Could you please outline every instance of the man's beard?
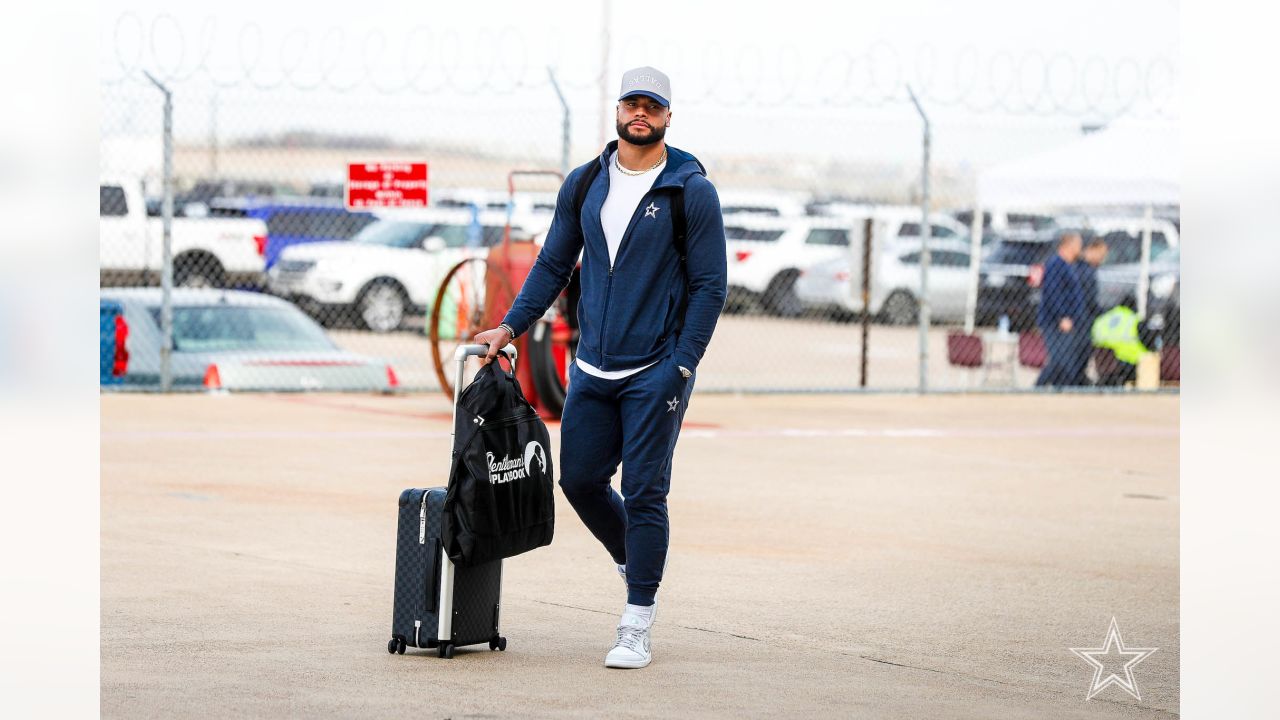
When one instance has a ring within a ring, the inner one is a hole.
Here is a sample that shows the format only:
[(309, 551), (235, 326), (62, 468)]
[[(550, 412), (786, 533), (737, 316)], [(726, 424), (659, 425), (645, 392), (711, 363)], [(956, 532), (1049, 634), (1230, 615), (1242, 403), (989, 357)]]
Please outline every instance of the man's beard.
[(629, 127), (630, 123), (635, 121), (624, 122), (617, 123), (616, 128), (618, 136), (629, 143), (640, 146), (645, 146), (653, 144), (663, 140), (665, 133), (665, 126), (657, 127), (650, 125), (650, 132), (644, 135), (636, 135), (632, 133)]

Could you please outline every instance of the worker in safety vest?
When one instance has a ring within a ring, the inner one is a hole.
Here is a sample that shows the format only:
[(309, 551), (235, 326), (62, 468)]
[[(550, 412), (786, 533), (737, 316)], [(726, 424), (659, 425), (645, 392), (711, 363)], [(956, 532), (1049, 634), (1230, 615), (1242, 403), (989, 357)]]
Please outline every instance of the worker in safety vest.
[(1092, 344), (1096, 347), (1111, 350), (1119, 362), (1119, 368), (1109, 373), (1100, 372), (1099, 385), (1108, 385), (1117, 386), (1136, 379), (1136, 366), (1142, 355), (1149, 351), (1141, 339), (1140, 321), (1136, 312), (1125, 303), (1112, 308), (1096, 318), (1092, 325), (1091, 332)]

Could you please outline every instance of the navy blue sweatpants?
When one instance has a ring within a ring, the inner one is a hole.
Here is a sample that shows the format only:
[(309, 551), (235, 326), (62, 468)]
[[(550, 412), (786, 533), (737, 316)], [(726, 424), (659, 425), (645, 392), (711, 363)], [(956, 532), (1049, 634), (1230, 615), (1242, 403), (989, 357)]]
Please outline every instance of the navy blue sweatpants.
[[(573, 363), (561, 426), (560, 487), (588, 529), (603, 544), (616, 563), (627, 565), (628, 604), (652, 605), (663, 574), (669, 539), (667, 504), (674, 449), (695, 378), (684, 379), (671, 355), (647, 369), (622, 379), (608, 380), (589, 375)], [(622, 466), (621, 496), (609, 485), (620, 461)]]
[(1090, 352), (1089, 338), (1086, 332), (1077, 326), (1069, 333), (1062, 333), (1057, 326), (1040, 328), (1049, 357), (1046, 365), (1037, 377), (1035, 386), (1073, 386), (1082, 384)]

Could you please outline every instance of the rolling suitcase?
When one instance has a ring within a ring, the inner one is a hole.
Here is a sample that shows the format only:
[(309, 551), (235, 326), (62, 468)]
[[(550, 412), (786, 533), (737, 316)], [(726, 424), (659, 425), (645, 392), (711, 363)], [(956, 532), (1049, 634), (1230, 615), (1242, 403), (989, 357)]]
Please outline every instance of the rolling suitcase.
[[(403, 654), (407, 647), (435, 648), (440, 658), (453, 658), (455, 647), (488, 643), (491, 650), (506, 650), (506, 640), (499, 632), (502, 559), (471, 567), (458, 567), (450, 560), (440, 538), (447, 487), (406, 489), (399, 497), (399, 506), (392, 633), (387, 652)], [(465, 364), (470, 357), (487, 353), (486, 345), (463, 345), (455, 352), (454, 411), (456, 420), (457, 402), (462, 389)], [(511, 344), (502, 349), (514, 367), (517, 352)]]

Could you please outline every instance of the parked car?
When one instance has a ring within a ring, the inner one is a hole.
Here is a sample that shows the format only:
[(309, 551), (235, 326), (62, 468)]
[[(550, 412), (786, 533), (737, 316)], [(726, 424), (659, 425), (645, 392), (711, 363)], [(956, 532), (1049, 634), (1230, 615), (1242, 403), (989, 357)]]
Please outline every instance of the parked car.
[(506, 212), (510, 204), (513, 216), (523, 217), (543, 215), (547, 216), (545, 222), (549, 225), (551, 216), (555, 211), (557, 196), (555, 192), (522, 191), (513, 197), (507, 192), (482, 189), (451, 188), (433, 191), (430, 200), (430, 207), (436, 209), (451, 209), (470, 210), (474, 207), (477, 211)]
[(1148, 309), (1148, 327), (1160, 331), (1164, 347), (1180, 347), (1180, 272), (1171, 272), (1153, 276), (1151, 284), (1151, 298)]
[[(983, 212), (984, 237), (989, 233), (999, 236), (1009, 232), (1036, 232), (1049, 230), (1057, 226), (1059, 222), (1053, 215), (1029, 212), (992, 212), (987, 210)], [(966, 228), (970, 228), (973, 218), (973, 209), (960, 209), (952, 213), (956, 220)]]
[[(518, 215), (543, 212), (549, 214), (554, 213), (557, 193), (553, 191), (522, 191), (512, 198), (509, 192), (480, 188), (437, 188), (432, 187), (429, 199), (429, 209), (470, 209), (473, 205), (482, 211), (506, 211), (508, 204), (512, 204), (514, 213)], [(345, 182), (333, 180), (320, 180), (310, 183), (307, 193), (311, 198), (326, 198), (344, 201), (346, 192)]]
[[(1147, 325), (1154, 330), (1160, 331), (1165, 345), (1178, 345), (1180, 330), (1180, 251), (1178, 247), (1166, 248), (1159, 255), (1151, 259), (1147, 295)], [(1100, 305), (1105, 309), (1124, 303), (1132, 303), (1135, 308), (1141, 264), (1134, 262), (1123, 262), (1115, 265), (1108, 263), (1099, 268), (1098, 277)], [(1155, 245), (1153, 236), (1153, 257), (1155, 254)]]
[(267, 237), (263, 258), (265, 270), (273, 267), (286, 247), (316, 242), (348, 240), (366, 226), (378, 220), (371, 212), (347, 210), (342, 200), (292, 196), (277, 196), (263, 199), (219, 199), (210, 201), (210, 213), (215, 216), (227, 216), (235, 214), (260, 220), (266, 224)]
[[(285, 248), (280, 259), (267, 274), (270, 292), (295, 301), (324, 324), (354, 316), (366, 329), (386, 333), (398, 329), (410, 313), (426, 313), (446, 272), (461, 259), (486, 254), (488, 248), (502, 241), (507, 214), (491, 211), (475, 215), (466, 210), (415, 210), (378, 214), (380, 220), (365, 227), (349, 241), (308, 243)], [(518, 232), (535, 232), (545, 228), (537, 217), (513, 222)], [(549, 225), (550, 216), (543, 216)]]
[[(171, 250), (175, 285), (186, 287), (227, 287), (243, 285), (254, 287), (261, 286), (267, 231), (265, 223), (251, 218), (217, 217), (191, 218), (175, 217), (172, 224)], [(163, 244), (162, 218), (148, 216), (144, 205), (141, 182), (117, 178), (103, 178), (100, 183), (100, 281), (102, 285), (159, 285)]]
[(853, 245), (861, 246), (861, 224), (838, 218), (807, 217), (791, 218), (736, 216), (726, 220), (725, 230), (728, 261), (729, 306), (732, 311), (759, 304), (772, 314), (789, 317), (801, 314), (805, 308), (795, 291), (795, 283), (802, 269), (841, 255)]
[[(242, 390), (391, 390), (399, 386), (394, 370), (387, 362), (344, 351), (335, 345), (320, 326), (290, 303), (263, 293), (229, 290), (178, 288), (172, 292), (173, 332), (171, 363), (174, 388), (203, 387)], [(105, 288), (100, 291), (100, 314), (102, 331), (100, 364), (102, 384), (130, 387), (156, 387), (160, 384), (161, 296), (160, 288)]]
[[(1134, 301), (1136, 297), (1141, 266), (1142, 219), (1115, 219), (1095, 222), (1094, 226), (1101, 237), (1107, 241), (1109, 250), (1105, 261), (1098, 271), (1099, 301), (1102, 308), (1109, 308), (1126, 301)], [(1152, 224), (1149, 276), (1153, 277), (1164, 274), (1178, 274), (1180, 258), (1179, 249), (1180, 238), (1175, 225), (1167, 220), (1157, 219)]]
[[(868, 204), (860, 203), (832, 202), (811, 206), (821, 216), (847, 218), (860, 221), (870, 217), (876, 222), (874, 242), (880, 244), (901, 242), (918, 243), (921, 235), (920, 229), (921, 213), (918, 206)], [(943, 212), (932, 212), (930, 216), (931, 240), (955, 240), (968, 238), (968, 228), (953, 217)]]
[(734, 220), (741, 216), (783, 217), (801, 217), (806, 215), (806, 198), (798, 193), (725, 189), (718, 192), (722, 215), (729, 221)]
[[(921, 249), (918, 242), (914, 247), (899, 245), (877, 253), (873, 263), (869, 294), (870, 313), (888, 324), (903, 325), (917, 322), (919, 315)], [(966, 309), (966, 296), (969, 274), (970, 248), (966, 242), (955, 240), (940, 240), (930, 242), (929, 296), (931, 321), (951, 322), (963, 319)], [(847, 253), (815, 265), (803, 271), (796, 285), (797, 296), (809, 307), (833, 312), (839, 317), (847, 317), (862, 312), (860, 275), (852, 267), (858, 259)]]
[[(184, 217), (206, 217), (212, 214), (211, 205), (216, 200), (232, 198), (269, 198), (277, 195), (288, 194), (289, 189), (283, 184), (266, 181), (227, 179), (198, 180), (189, 190), (176, 193), (174, 197), (174, 215)], [(162, 211), (162, 198), (156, 195), (152, 195), (146, 198), (145, 205), (150, 216), (159, 217)]]
[(1044, 263), (1056, 249), (1057, 231), (1050, 230), (1036, 233), (1010, 235), (997, 240), (980, 267), (975, 320), (980, 325), (995, 325), (1001, 316), (1008, 316), (1012, 329), (1025, 330), (1035, 325), (1035, 307), (1032, 303), (1031, 294), (1038, 286), (1040, 278), (1032, 275), (1033, 266), (1042, 268)]

